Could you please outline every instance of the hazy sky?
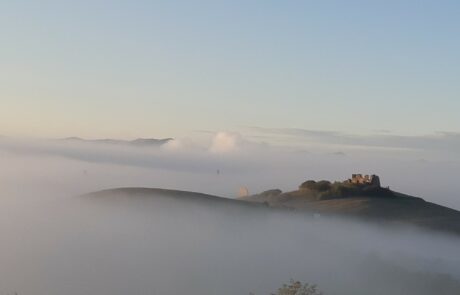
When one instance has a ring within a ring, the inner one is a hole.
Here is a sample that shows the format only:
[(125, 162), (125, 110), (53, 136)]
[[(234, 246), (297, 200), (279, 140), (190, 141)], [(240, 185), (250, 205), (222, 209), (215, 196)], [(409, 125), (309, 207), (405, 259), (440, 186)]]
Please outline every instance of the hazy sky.
[(359, 134), (385, 130), (404, 135), (422, 135), (437, 132), (460, 132), (460, 98), (460, 5), (458, 1), (148, 1), (6, 1), (0, 1), (0, 135), (112, 137), (123, 138), (180, 136), (198, 130), (238, 130), (246, 126), (296, 128), (315, 130), (329, 130)]

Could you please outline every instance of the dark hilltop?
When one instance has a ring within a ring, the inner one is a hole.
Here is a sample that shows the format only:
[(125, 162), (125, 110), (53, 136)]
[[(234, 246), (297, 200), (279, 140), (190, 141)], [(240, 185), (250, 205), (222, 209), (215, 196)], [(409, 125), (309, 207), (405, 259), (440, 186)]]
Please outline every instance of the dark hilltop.
[(301, 184), (296, 191), (284, 192), (276, 189), (267, 191), (257, 194), (240, 198), (240, 200), (251, 202), (263, 203), (270, 207), (305, 211), (323, 215), (344, 216), (368, 220), (385, 224), (402, 224), (413, 225), (425, 228), (443, 231), (454, 232), (460, 234), (460, 212), (456, 210), (429, 202), (421, 198), (393, 191), (388, 187), (382, 187), (378, 175), (369, 175), (353, 174), (349, 180), (332, 182), (325, 180), (320, 181), (308, 180)]
[(151, 138), (139, 138), (132, 140), (105, 139), (94, 139), (90, 140), (77, 137), (67, 137), (60, 140), (70, 142), (93, 143), (101, 144), (122, 145), (134, 146), (139, 147), (160, 146), (167, 143), (174, 138), (165, 138), (161, 139)]
[(388, 187), (381, 187), (380, 178), (376, 175), (368, 175), (354, 174), (349, 180), (332, 182), (324, 180), (320, 181), (308, 180), (301, 184), (297, 190), (286, 192), (276, 189), (268, 190), (258, 194), (244, 196), (237, 199), (232, 199), (192, 192), (151, 188), (123, 188), (106, 190), (85, 195), (97, 199), (130, 201), (134, 199), (141, 201), (147, 204), (156, 199), (173, 199), (189, 205), (206, 206), (216, 209), (228, 210), (245, 214), (254, 210), (261, 210), (268, 213), (272, 211), (281, 211), (320, 217), (337, 216), (363, 220), (386, 226), (414, 226), (435, 231), (460, 234), (460, 212), (456, 210), (426, 201), (421, 198), (393, 191)]

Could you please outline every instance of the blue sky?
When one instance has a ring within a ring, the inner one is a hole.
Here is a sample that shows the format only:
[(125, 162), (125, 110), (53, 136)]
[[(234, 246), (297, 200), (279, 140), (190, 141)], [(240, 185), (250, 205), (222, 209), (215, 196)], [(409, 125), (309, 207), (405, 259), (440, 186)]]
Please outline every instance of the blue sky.
[(269, 128), (295, 128), (365, 134), (383, 130), (405, 135), (423, 135), (438, 132), (460, 132), (460, 98), (460, 4), (455, 1), (96, 1), (0, 1), (0, 103), (0, 134), (54, 137), (67, 136), (130, 138), (137, 137), (173, 137), (191, 134), (197, 130), (241, 130), (249, 126)]

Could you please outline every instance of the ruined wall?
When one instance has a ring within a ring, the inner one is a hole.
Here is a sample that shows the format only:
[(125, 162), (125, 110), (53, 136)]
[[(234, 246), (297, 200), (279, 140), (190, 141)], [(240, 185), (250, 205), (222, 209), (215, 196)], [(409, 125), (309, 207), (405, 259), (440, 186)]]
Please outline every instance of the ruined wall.
[(364, 176), (361, 174), (352, 174), (352, 178), (348, 180), (348, 182), (353, 184), (370, 185), (380, 186), (380, 178), (376, 175), (364, 175)]

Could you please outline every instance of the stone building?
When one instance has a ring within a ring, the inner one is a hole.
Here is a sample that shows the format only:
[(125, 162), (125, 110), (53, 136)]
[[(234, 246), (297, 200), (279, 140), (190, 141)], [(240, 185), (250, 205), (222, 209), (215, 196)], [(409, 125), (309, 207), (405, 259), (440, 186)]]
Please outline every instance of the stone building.
[(368, 175), (356, 174), (352, 174), (352, 178), (347, 180), (348, 184), (349, 183), (361, 185), (369, 185), (376, 186), (380, 187), (380, 180), (378, 176), (376, 175)]

